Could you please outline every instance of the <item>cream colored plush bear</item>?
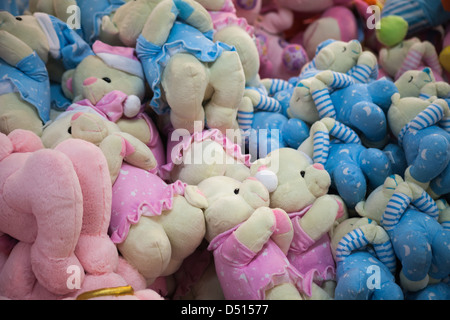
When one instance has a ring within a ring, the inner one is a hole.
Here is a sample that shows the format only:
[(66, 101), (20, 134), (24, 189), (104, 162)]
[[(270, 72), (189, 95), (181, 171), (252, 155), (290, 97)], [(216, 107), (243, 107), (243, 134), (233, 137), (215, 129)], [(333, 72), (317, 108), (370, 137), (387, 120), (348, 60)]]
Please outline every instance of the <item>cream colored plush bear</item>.
[(0, 19), (0, 63), (2, 78), (2, 88), (0, 98), (0, 131), (7, 134), (15, 129), (27, 129), (41, 136), (43, 126), (50, 118), (50, 114), (52, 98), (50, 94), (50, 80), (59, 81), (65, 69), (73, 68), (85, 57), (92, 54), (92, 50), (78, 35), (59, 19), (43, 13), (37, 13), (33, 15), (24, 15), (15, 17), (6, 11), (1, 11)]
[(141, 102), (146, 98), (146, 90), (144, 77), (141, 64), (135, 55), (134, 49), (120, 46), (111, 46), (99, 41), (93, 44), (92, 49), (95, 54), (87, 57), (74, 69), (69, 70), (64, 73), (62, 83), (62, 88), (65, 95), (77, 105), (69, 106), (68, 110), (75, 110), (78, 104), (84, 109), (90, 108), (96, 111), (106, 119), (116, 123), (120, 130), (137, 138), (149, 147), (152, 151), (159, 167), (165, 164), (165, 149), (157, 128), (148, 114), (146, 105)]
[[(307, 296), (312, 299), (328, 299), (333, 296), (335, 267), (333, 258), (331, 254), (329, 232), (333, 227), (337, 219), (343, 218), (345, 211), (345, 205), (340, 197), (328, 194), (331, 181), (329, 174), (321, 164), (312, 164), (312, 160), (305, 154), (300, 151), (290, 148), (282, 148), (270, 153), (267, 157), (258, 160), (251, 166), (251, 174), (265, 184), (270, 191), (270, 207), (282, 209), (288, 213), (294, 229), (294, 238), (287, 254), (288, 258), (291, 262), (308, 281), (306, 289)], [(303, 261), (308, 261), (307, 265)]]
[(44, 130), (41, 138), (45, 147), (49, 148), (53, 148), (63, 141), (72, 138), (80, 139), (88, 141), (100, 147), (107, 160), (112, 184), (114, 183), (120, 171), (123, 161), (147, 170), (152, 170), (157, 166), (157, 162), (152, 152), (144, 143), (133, 136), (122, 131), (117, 124), (102, 117), (93, 111), (88, 109), (81, 111), (66, 111), (48, 125)]
[(388, 76), (395, 80), (396, 80), (405, 72), (411, 70), (419, 70), (428, 67), (431, 69), (434, 76), (438, 81), (442, 81), (442, 68), (439, 62), (439, 58), (434, 45), (428, 41), (420, 41), (420, 39), (415, 37), (405, 40), (393, 47), (389, 48), (381, 48), (379, 55), (379, 62), (381, 67)]
[(200, 193), (195, 195), (200, 199), (204, 199), (207, 203), (204, 213), (206, 225), (205, 239), (209, 242), (208, 250), (213, 252), (216, 271), (225, 299), (302, 299), (303, 282), (299, 274), (286, 258), (293, 235), (292, 225), (288, 216), (282, 209), (269, 209), (269, 193), (262, 183), (251, 177), (241, 182), (229, 177), (221, 176), (216, 176), (203, 180), (198, 186)]
[(444, 81), (437, 81), (432, 72), (430, 68), (426, 67), (420, 70), (409, 70), (404, 72), (395, 82), (396, 87), (398, 88), (399, 92), (401, 98), (408, 97), (417, 97), (428, 98), (433, 96), (445, 98), (450, 94), (450, 84)]
[[(347, 86), (354, 82), (366, 83), (373, 77), (373, 73), (377, 66), (377, 60), (374, 54), (369, 51), (363, 49), (359, 41), (355, 40), (347, 42), (341, 41), (329, 40), (322, 43), (319, 47), (313, 60), (303, 67), (301, 74), (299, 76), (297, 85), (293, 90), (286, 113), (291, 117), (300, 119), (311, 124), (320, 119), (320, 115), (318, 110), (319, 106), (318, 102), (313, 99), (314, 94), (321, 90), (326, 89), (332, 90), (342, 88)], [(269, 87), (273, 84), (269, 81), (264, 80), (265, 87)]]
[(225, 43), (212, 41), (213, 27), (211, 17), (204, 7), (192, 0), (175, 1), (171, 0), (153, 1), (158, 3), (151, 12), (138, 39), (136, 49), (138, 56), (142, 63), (147, 80), (154, 94), (150, 105), (159, 114), (169, 113), (172, 126), (176, 129), (185, 129), (193, 133), (196, 122), (203, 124), (199, 127), (217, 128), (225, 134), (227, 129), (238, 129), (237, 116), (237, 108), (242, 99), (245, 87), (245, 76), (239, 55), (234, 49)]

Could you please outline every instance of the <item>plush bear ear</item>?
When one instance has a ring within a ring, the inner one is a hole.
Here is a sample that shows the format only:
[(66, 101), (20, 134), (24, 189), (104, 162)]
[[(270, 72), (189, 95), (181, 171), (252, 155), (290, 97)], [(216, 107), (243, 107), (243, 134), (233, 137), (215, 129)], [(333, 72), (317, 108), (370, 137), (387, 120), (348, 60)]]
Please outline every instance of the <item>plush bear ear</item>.
[(322, 70), (328, 70), (335, 60), (335, 55), (333, 51), (331, 49), (327, 48), (322, 48), (318, 53), (315, 58), (315, 61), (317, 69)]
[(185, 188), (184, 196), (188, 203), (195, 207), (202, 209), (204, 209), (208, 208), (208, 202), (206, 198), (206, 197), (197, 186), (189, 185)]
[(61, 82), (63, 92), (66, 97), (71, 100), (73, 100), (74, 96), (73, 93), (73, 89), (72, 85), (73, 77), (75, 70), (76, 69), (71, 69), (64, 72)]

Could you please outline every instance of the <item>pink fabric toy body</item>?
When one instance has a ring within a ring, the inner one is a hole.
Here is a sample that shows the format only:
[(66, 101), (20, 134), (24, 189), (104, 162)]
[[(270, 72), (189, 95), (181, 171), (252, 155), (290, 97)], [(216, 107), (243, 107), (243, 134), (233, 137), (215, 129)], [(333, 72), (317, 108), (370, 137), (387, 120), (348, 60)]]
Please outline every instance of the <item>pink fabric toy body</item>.
[[(118, 273), (120, 262), (116, 247), (107, 235), (111, 209), (111, 190), (109, 174), (106, 160), (98, 147), (86, 141), (71, 138), (61, 143), (54, 149), (44, 149), (39, 138), (30, 132), (17, 130), (7, 136), (0, 134), (0, 183), (2, 187), (0, 211), (1, 231), (18, 241), (10, 252), (0, 271), (0, 295), (13, 299), (58, 299), (74, 297), (85, 291), (107, 287), (122, 286), (130, 284)], [(145, 289), (145, 281), (136, 274), (133, 279), (131, 272), (128, 276), (137, 290)], [(122, 265), (122, 270), (132, 270)]]
[(137, 223), (142, 215), (151, 217), (161, 215), (163, 211), (172, 209), (172, 203), (174, 195), (183, 195), (185, 186), (181, 181), (177, 181), (171, 184), (167, 184), (160, 178), (156, 175), (125, 163), (121, 167), (121, 172), (113, 186), (112, 216), (111, 220), (110, 229), (111, 239), (116, 243), (120, 243), (124, 241), (128, 234), (130, 226)]
[(330, 238), (327, 232), (320, 239), (316, 241), (310, 238), (308, 234), (301, 228), (299, 221), (304, 214), (309, 210), (311, 206), (309, 206), (299, 212), (289, 214), (294, 230), (294, 235), (291, 246), (287, 254), (287, 258), (295, 268), (299, 271), (308, 287), (311, 288), (313, 282), (320, 286), (322, 285), (323, 281), (331, 280), (335, 280), (335, 263), (332, 254), (330, 244)]
[(255, 35), (257, 39), (258, 48), (260, 55), (260, 78), (277, 78), (286, 80), (299, 74), (303, 66), (309, 60), (305, 50), (300, 44), (287, 42), (283, 37), (282, 32), (290, 28), (293, 22), (294, 16), (292, 11), (284, 8), (280, 8), (276, 11), (272, 11), (260, 17), (255, 23)]
[(223, 292), (226, 299), (251, 300), (265, 300), (265, 293), (267, 290), (283, 283), (294, 283), (298, 290), (302, 292), (306, 292), (310, 294), (311, 288), (307, 287), (307, 283), (303, 283), (302, 277), (299, 273), (290, 263), (278, 245), (270, 238), (267, 241), (259, 252), (255, 253), (240, 242), (236, 237), (234, 232), (240, 225), (215, 237), (208, 246), (208, 250), (212, 251), (214, 256), (217, 274), (222, 287)]

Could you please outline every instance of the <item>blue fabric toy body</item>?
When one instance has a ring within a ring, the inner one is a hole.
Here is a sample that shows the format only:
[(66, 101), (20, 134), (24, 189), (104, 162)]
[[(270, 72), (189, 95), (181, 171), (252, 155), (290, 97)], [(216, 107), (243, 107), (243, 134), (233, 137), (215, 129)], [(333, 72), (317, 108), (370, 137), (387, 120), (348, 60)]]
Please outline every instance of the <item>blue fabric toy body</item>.
[[(365, 198), (368, 189), (374, 189), (383, 184), (386, 178), (397, 170), (401, 172), (405, 171), (404, 162), (404, 155), (399, 147), (393, 144), (387, 144), (386, 151), (376, 148), (368, 148), (362, 145), (361, 141), (355, 131), (336, 120), (329, 118), (325, 118), (312, 125), (310, 140), (299, 148), (307, 153), (311, 153), (308, 149), (307, 144), (312, 145), (312, 158), (315, 163), (321, 163), (330, 174), (332, 185), (337, 191), (349, 208), (354, 208), (358, 202)], [(330, 136), (336, 138), (330, 141)]]
[[(403, 300), (404, 296), (401, 288), (396, 282), (394, 274), (396, 269), (396, 258), (392, 248), (391, 241), (382, 228), (373, 221), (369, 220), (369, 224), (353, 230), (344, 235), (337, 245), (336, 252), (336, 277), (337, 283), (335, 291), (335, 300)], [(377, 244), (373, 239), (367, 239), (365, 234), (367, 227), (378, 228), (377, 233), (383, 234), (384, 240)]]
[(381, 220), (382, 225), (389, 235), (392, 241), (395, 253), (401, 264), (402, 268), (400, 275), (400, 280), (403, 288), (407, 291), (419, 291), (427, 286), (429, 277), (438, 280), (444, 280), (449, 277), (450, 269), (450, 230), (446, 229), (438, 222), (439, 212), (436, 204), (426, 192), (422, 190), (420, 196), (408, 195), (399, 190), (396, 191), (390, 199)]
[(433, 193), (437, 195), (442, 195), (450, 192), (450, 134), (445, 127), (439, 125), (440, 121), (445, 118), (446, 108), (444, 100), (436, 101), (430, 104), (426, 109), (421, 112), (411, 121), (404, 126), (398, 135), (399, 145), (403, 147), (410, 174), (412, 178), (422, 183), (430, 183), (430, 188)]

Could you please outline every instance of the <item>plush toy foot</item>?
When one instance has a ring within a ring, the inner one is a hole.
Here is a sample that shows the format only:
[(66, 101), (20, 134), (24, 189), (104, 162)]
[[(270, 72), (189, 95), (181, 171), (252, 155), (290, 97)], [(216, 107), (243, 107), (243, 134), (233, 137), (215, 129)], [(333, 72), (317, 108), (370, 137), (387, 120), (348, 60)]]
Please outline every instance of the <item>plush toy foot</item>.
[(315, 283), (312, 283), (311, 293), (311, 297), (307, 297), (306, 300), (334, 300), (332, 296), (326, 291)]
[(429, 278), (428, 274), (424, 279), (418, 281), (414, 281), (410, 280), (404, 275), (403, 270), (400, 273), (400, 281), (401, 285), (405, 290), (415, 292), (421, 290), (427, 286), (429, 282)]
[(266, 291), (265, 296), (266, 294), (265, 299), (268, 300), (303, 300), (302, 296), (294, 285), (290, 283), (285, 283), (276, 286)]

